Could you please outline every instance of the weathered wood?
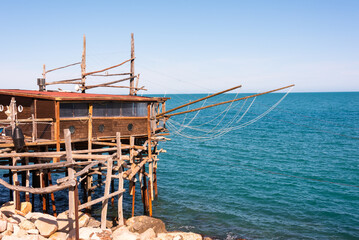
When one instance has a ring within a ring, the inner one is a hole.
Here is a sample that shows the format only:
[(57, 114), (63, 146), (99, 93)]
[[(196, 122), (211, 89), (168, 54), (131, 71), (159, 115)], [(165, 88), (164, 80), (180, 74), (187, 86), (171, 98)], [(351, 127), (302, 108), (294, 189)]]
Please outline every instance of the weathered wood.
[[(71, 140), (71, 134), (69, 129), (65, 129), (64, 132), (65, 139), (65, 143), (67, 162), (69, 163), (73, 163), (72, 153)], [(74, 222), (74, 212), (75, 208), (74, 195), (74, 187), (70, 187), (72, 188), (69, 188), (69, 193), (68, 197), (69, 201), (69, 218), (73, 220)], [(69, 179), (74, 180), (74, 176), (75, 172), (73, 168), (69, 167), (68, 168), (68, 173)], [(73, 224), (70, 224), (70, 229), (71, 231), (74, 227)]]
[(74, 78), (76, 79), (71, 79), (61, 80), (50, 82), (48, 82), (44, 85), (48, 85), (63, 84), (80, 84), (83, 82), (79, 81), (83, 79), (81, 78)]
[[(134, 62), (135, 56), (134, 39), (134, 35), (135, 34), (131, 33), (131, 59), (130, 72), (131, 72), (130, 76), (132, 77), (135, 75)], [(130, 81), (130, 88), (129, 95), (134, 95), (134, 78), (132, 78)]]
[(136, 78), (136, 76), (130, 76), (132, 77), (125, 78), (118, 80), (113, 81), (105, 83), (93, 85), (85, 86), (85, 89), (90, 89), (98, 87), (108, 87), (110, 85), (121, 82), (133, 79), (134, 78)]
[[(14, 190), (13, 193), (13, 198), (15, 207), (16, 206), (18, 206), (18, 202), (16, 201), (18, 201), (17, 194), (18, 196), (18, 191)], [(14, 185), (16, 186), (16, 184), (18, 181), (18, 177), (17, 172), (14, 172), (12, 175), (12, 180)], [(17, 165), (17, 158), (13, 157), (12, 160), (12, 165), (15, 166)], [(21, 209), (16, 209), (19, 210)]]
[[(89, 169), (96, 165), (100, 163), (99, 161), (95, 161), (91, 163), (84, 168), (80, 171), (75, 174), (74, 173), (74, 178), (80, 177), (81, 176), (89, 171)], [(70, 180), (69, 176), (63, 178), (57, 179), (57, 183), (60, 184), (69, 180)]]
[(81, 85), (82, 85), (81, 89), (83, 93), (85, 92), (85, 88), (86, 74), (86, 37), (84, 34), (83, 39), (83, 50), (82, 54), (81, 69), (81, 83), (82, 81)]
[[(120, 132), (116, 132), (117, 153), (117, 161), (119, 182), (118, 183), (118, 191), (124, 191), (123, 184), (123, 170), (121, 160), (122, 160), (121, 141)], [(124, 224), (123, 211), (123, 194), (122, 194), (118, 196), (118, 222), (120, 226)]]
[(102, 77), (113, 76), (120, 76), (125, 75), (129, 75), (132, 73), (119, 73), (115, 74), (93, 74), (90, 76), (98, 76)]
[[(30, 186), (30, 172), (28, 169), (26, 172), (25, 186), (28, 187)], [(30, 202), (30, 199), (29, 192), (25, 192), (25, 200), (26, 202)], [(26, 167), (29, 163), (29, 159), (27, 156), (25, 159), (25, 165)]]
[[(51, 193), (50, 193), (52, 204), (52, 205), (53, 214), (56, 218), (57, 216), (55, 201), (55, 197), (53, 192)], [(53, 186), (52, 182), (51, 171), (48, 171), (47, 174), (49, 186)]]
[[(110, 193), (111, 180), (112, 170), (113, 160), (112, 158), (107, 161), (107, 171), (105, 185), (105, 189), (104, 196), (107, 197)], [(101, 221), (101, 229), (106, 229), (107, 212), (108, 206), (108, 198), (102, 202)]]
[[(76, 62), (78, 63), (75, 63), (64, 66), (52, 69), (45, 71), (45, 74), (53, 71), (58, 70), (72, 66), (77, 65), (82, 63), (80, 62)], [(45, 70), (45, 66), (44, 64), (44, 68)]]
[(9, 189), (15, 191), (24, 192), (28, 192), (34, 194), (45, 194), (58, 191), (69, 188), (69, 187), (74, 186), (75, 186), (76, 182), (71, 180), (59, 185), (47, 186), (49, 187), (41, 188), (36, 188), (19, 186), (15, 186), (11, 184), (8, 183), (2, 179), (0, 179), (0, 184)]
[(118, 67), (130, 61), (135, 60), (131, 58), (132, 59), (129, 59), (121, 63), (107, 68), (100, 70), (87, 73), (84, 74), (84, 76), (92, 75), (93, 74), (102, 72)]
[(217, 93), (213, 94), (210, 95), (190, 102), (179, 106), (169, 110), (161, 113), (156, 116), (158, 117), (162, 116), (166, 114), (182, 108), (196, 103), (202, 101), (219, 95), (225, 93), (242, 87), (242, 85), (239, 85), (234, 87)]
[(207, 106), (194, 109), (176, 113), (163, 115), (163, 113), (161, 114), (160, 115), (168, 118), (174, 116), (187, 113), (193, 112), (209, 108), (225, 104), (232, 103), (238, 101), (247, 99), (270, 93), (282, 90), (288, 88), (295, 86), (293, 85), (295, 84), (272, 90), (256, 94), (240, 98), (232, 100), (222, 102), (210, 105)]
[(108, 195), (108, 196), (105, 197), (105, 196), (98, 198), (86, 203), (82, 204), (79, 206), (79, 210), (81, 210), (85, 208), (87, 208), (93, 205), (101, 202), (106, 199), (108, 199), (114, 196), (116, 196), (123, 193), (124, 191), (125, 193), (125, 189), (121, 190), (120, 192), (120, 190)]
[[(55, 130), (55, 134), (56, 147), (56, 151), (59, 152), (60, 150), (60, 103), (61, 102), (57, 101), (55, 103), (55, 117), (56, 121)], [(59, 161), (59, 159), (54, 159), (54, 163), (55, 162)]]

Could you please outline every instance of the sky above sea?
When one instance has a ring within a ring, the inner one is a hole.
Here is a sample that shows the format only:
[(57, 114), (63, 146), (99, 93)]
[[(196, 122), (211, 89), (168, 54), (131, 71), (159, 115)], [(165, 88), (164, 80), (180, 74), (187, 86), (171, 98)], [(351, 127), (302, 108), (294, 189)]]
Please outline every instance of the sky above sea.
[[(256, 0), (251, 1), (58, 1), (5, 1), (1, 2), (0, 27), (0, 54), (1, 88), (15, 88), (36, 89), (36, 79), (41, 76), (43, 64), (50, 69), (81, 61), (83, 34), (87, 39), (87, 71), (93, 71), (120, 63), (130, 58), (130, 33), (135, 33), (135, 72), (140, 74), (139, 86), (144, 86), (149, 94), (192, 93), (203, 93), (214, 92), (242, 84), (241, 92), (259, 92), (291, 84), (296, 84), (294, 92), (359, 91), (359, 2), (350, 0), (336, 1), (279, 0), (273, 1)], [(71, 79), (79, 77), (81, 73), (79, 65), (66, 69), (47, 74), (47, 81)], [(128, 89), (117, 89), (101, 88), (92, 91), (104, 93), (116, 93), (127, 94)], [(129, 72), (129, 63), (122, 67), (108, 73)], [(101, 78), (88, 78), (88, 84), (103, 82)], [(74, 91), (74, 85), (62, 87)]]

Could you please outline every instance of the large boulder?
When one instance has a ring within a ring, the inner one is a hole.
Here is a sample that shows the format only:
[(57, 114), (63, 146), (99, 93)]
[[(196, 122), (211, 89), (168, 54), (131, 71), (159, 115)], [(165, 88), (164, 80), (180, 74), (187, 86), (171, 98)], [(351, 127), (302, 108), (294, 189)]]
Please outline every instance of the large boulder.
[(126, 221), (126, 224), (129, 230), (132, 232), (142, 233), (146, 231), (147, 229), (152, 228), (156, 234), (160, 233), (164, 233), (167, 232), (165, 226), (164, 222), (159, 219), (147, 216), (137, 216), (131, 218)]
[(57, 218), (48, 214), (43, 214), (40, 216), (38, 216), (34, 223), (36, 227), (39, 231), (42, 236), (47, 237), (51, 236), (52, 234), (56, 232), (58, 228), (58, 224), (56, 219)]
[(139, 240), (140, 238), (139, 234), (137, 233), (131, 232), (127, 227), (123, 226), (113, 232), (112, 237), (113, 240)]
[(155, 239), (156, 240), (201, 240), (203, 239), (201, 235), (199, 234), (194, 233), (190, 232), (169, 232), (165, 233), (159, 233)]

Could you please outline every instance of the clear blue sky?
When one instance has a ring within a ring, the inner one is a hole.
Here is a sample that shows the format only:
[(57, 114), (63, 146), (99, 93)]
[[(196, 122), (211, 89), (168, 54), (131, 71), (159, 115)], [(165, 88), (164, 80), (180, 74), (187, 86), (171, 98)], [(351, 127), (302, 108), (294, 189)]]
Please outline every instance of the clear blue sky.
[[(80, 61), (82, 49), (82, 36), (86, 33), (88, 52), (88, 71), (96, 70), (105, 66), (114, 65), (129, 58), (130, 51), (130, 33), (134, 31), (136, 47), (136, 72), (141, 73), (140, 86), (144, 85), (149, 89), (149, 93), (184, 93), (217, 91), (240, 84), (244, 86), (242, 92), (255, 92), (279, 87), (292, 83), (296, 84), (295, 91), (359, 91), (359, 1), (338, 0), (334, 1), (297, 0), (201, 1), (15, 1), (1, 1), (0, 28), (0, 68), (1, 88), (19, 88), (36, 89), (36, 78), (41, 76), (42, 64), (46, 64), (48, 69)], [(79, 66), (64, 71), (48, 75), (49, 80), (59, 80), (80, 76)], [(100, 89), (101, 92), (118, 90)], [(128, 71), (126, 66), (120, 71)]]

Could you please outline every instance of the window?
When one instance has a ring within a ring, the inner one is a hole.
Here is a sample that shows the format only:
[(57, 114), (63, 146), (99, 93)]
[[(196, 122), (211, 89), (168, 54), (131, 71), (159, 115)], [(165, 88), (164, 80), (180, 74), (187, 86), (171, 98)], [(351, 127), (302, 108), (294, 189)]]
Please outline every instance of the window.
[(94, 103), (93, 106), (93, 116), (96, 117), (121, 117), (119, 116), (128, 117), (143, 117), (147, 116), (147, 103), (122, 102), (107, 102), (103, 103)]
[(87, 117), (89, 113), (89, 108), (87, 103), (60, 103), (60, 117)]

